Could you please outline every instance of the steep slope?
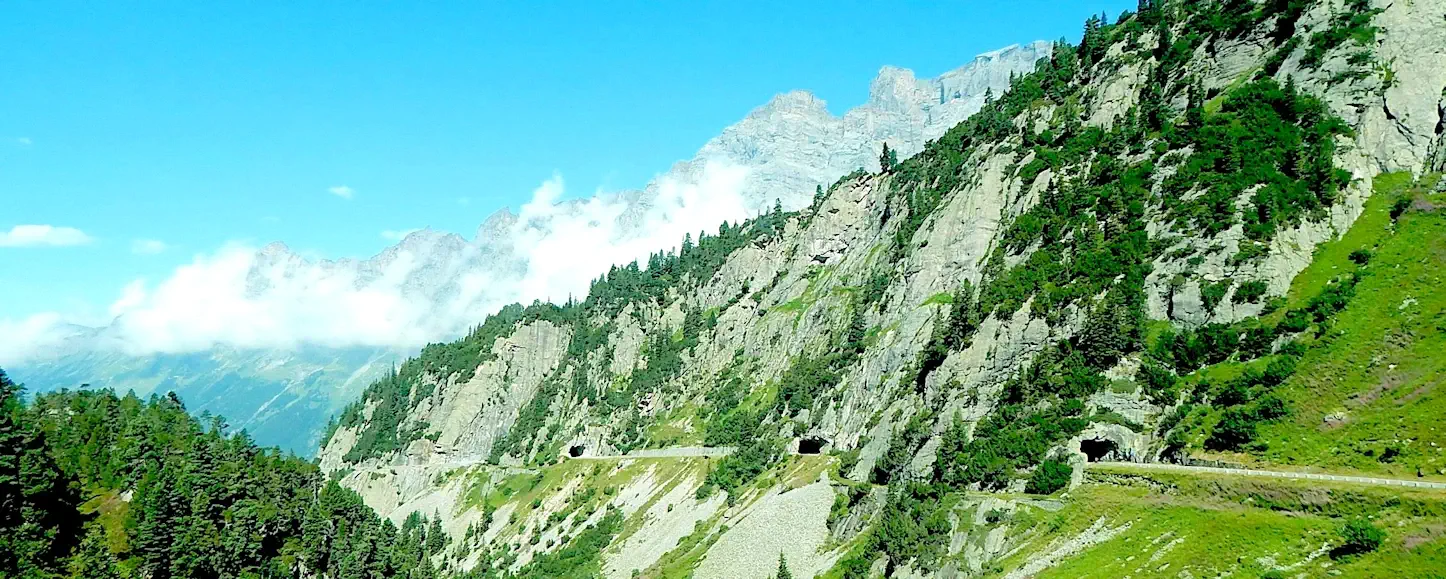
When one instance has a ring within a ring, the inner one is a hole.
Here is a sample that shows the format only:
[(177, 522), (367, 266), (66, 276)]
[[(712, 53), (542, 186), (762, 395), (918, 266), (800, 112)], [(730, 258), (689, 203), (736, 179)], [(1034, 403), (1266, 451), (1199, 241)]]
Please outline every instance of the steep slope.
[[(558, 288), (549, 265), (533, 263), (531, 252), (551, 251), (546, 240), (592, 219), (596, 204), (606, 206), (616, 223), (593, 224), (603, 241), (620, 246), (648, 241), (658, 225), (691, 220), (712, 227), (718, 219), (697, 196), (739, 196), (738, 212), (760, 213), (780, 201), (791, 210), (809, 204), (816, 189), (859, 167), (877, 167), (876, 150), (884, 142), (908, 154), (980, 108), (986, 91), (1003, 92), (1011, 76), (1027, 70), (1050, 49), (1046, 42), (1000, 48), (934, 80), (917, 80), (909, 70), (886, 67), (872, 85), (868, 102), (838, 118), (827, 111), (824, 101), (802, 91), (779, 96), (706, 144), (691, 161), (681, 162), (640, 191), (621, 192), (588, 202), (567, 202), (522, 215), (504, 209), (486, 219), (473, 238), (423, 229), (367, 260), (310, 261), (277, 242), (252, 255), (228, 256), (241, 261), (245, 287), (219, 288), (275, 323), (255, 323), (258, 332), (228, 332), (224, 338), (191, 327), (187, 316), (137, 320), (124, 315), (107, 328), (82, 328), (38, 357), (19, 363), (3, 360), (17, 377), (41, 392), (86, 383), (142, 393), (176, 390), (193, 409), (222, 413), (266, 444), (277, 444), (305, 455), (313, 453), (326, 418), (420, 345), (464, 335), (473, 324), (506, 303), (559, 297), (574, 288)], [(137, 335), (149, 336), (164, 329), (160, 352), (145, 350)], [(578, 264), (595, 270), (581, 273), (580, 281), (603, 271), (607, 262)], [(327, 322), (297, 325), (294, 320), (314, 318)]]
[[(1337, 325), (1358, 324), (1356, 289), (1378, 293), (1368, 272), (1341, 267), (1322, 246), (1395, 204), (1399, 190), (1372, 195), (1381, 173), (1402, 171), (1413, 188), (1433, 186), (1415, 176), (1440, 170), (1446, 83), (1446, 4), (1439, 2), (1149, 2), (1114, 25), (1092, 20), (1079, 47), (1061, 45), (1010, 90), (906, 160), (844, 177), (798, 212), (773, 211), (634, 266), (612, 269), (581, 302), (515, 308), (461, 342), (429, 348), (342, 413), (321, 453), (321, 464), (391, 517), (434, 503), (455, 533), (472, 526), (483, 538), (456, 563), (464, 568), (515, 570), (565, 544), (566, 528), (601, 518), (572, 517), (554, 534), (551, 514), (588, 487), (585, 476), (551, 487), (547, 478), (572, 468), (564, 456), (609, 456), (645, 448), (737, 447), (703, 470), (584, 501), (617, 507), (641, 541), (682, 541), (663, 559), (632, 560), (627, 533), (598, 554), (621, 577), (629, 566), (652, 575), (759, 576), (764, 567), (725, 554), (776, 551), (764, 524), (794, 487), (833, 483), (838, 498), (829, 512), (799, 516), (799, 533), (824, 522), (831, 537), (803, 554), (804, 575), (829, 569), (846, 577), (984, 572), (992, 559), (1019, 566), (1027, 577), (1118, 535), (1122, 520), (1078, 530), (1074, 547), (1010, 563), (1004, 530), (971, 544), (955, 507), (976, 491), (1050, 493), (1081, 479), (1086, 462), (1098, 459), (1200, 461), (1232, 452), (1267, 465), (1296, 462), (1276, 440), (1313, 426), (1315, 372), (1327, 371)], [(1429, 395), (1372, 405), (1354, 405), (1353, 424), (1382, 424), (1394, 413), (1420, 416), (1410, 431), (1413, 450), (1446, 445), (1446, 434), (1424, 426), (1439, 415)], [(499, 492), (495, 511), (523, 509), (500, 481), (535, 468), (543, 489), (523, 517), (503, 519), (456, 498), (468, 488)], [(838, 470), (789, 483), (800, 459), (783, 456), (822, 447)], [(1439, 311), (1410, 311), (1410, 343), (1435, 344)], [(681, 492), (675, 524), (645, 506)], [(1324, 463), (1398, 474), (1393, 462), (1348, 460)], [(1442, 515), (1431, 509), (1406, 515), (1401, 524), (1420, 529)], [(1431, 452), (1398, 452), (1413, 465), (1434, 464)], [(1090, 513), (1112, 490), (1070, 503)], [(1266, 516), (1260, 525), (1283, 529), (1288, 517)], [(1349, 397), (1353, 380), (1325, 400)]]
[[(1181, 438), (1200, 440), (1207, 450), (1238, 451), (1214, 453), (1210, 458), (1245, 463), (1268, 463), (1346, 471), (1381, 472), (1401, 477), (1446, 476), (1446, 443), (1436, 431), (1446, 411), (1438, 388), (1443, 375), (1446, 310), (1439, 271), (1446, 262), (1446, 222), (1437, 209), (1446, 201), (1438, 172), (1414, 181), (1409, 174), (1389, 174), (1376, 178), (1376, 190), (1365, 211), (1345, 236), (1321, 247), (1311, 265), (1297, 277), (1283, 303), (1300, 308), (1325, 303), (1316, 296), (1345, 295), (1335, 318), (1295, 338), (1305, 349), (1292, 378), (1277, 390), (1292, 411), (1285, 419), (1264, 424), (1252, 443), (1242, 448), (1209, 448), (1203, 427), (1218, 418), (1205, 410), (1182, 413)], [(1203, 390), (1226, 384), (1251, 371), (1249, 365), (1227, 362), (1201, 369), (1194, 389)], [(1287, 310), (1262, 319), (1289, 326)]]

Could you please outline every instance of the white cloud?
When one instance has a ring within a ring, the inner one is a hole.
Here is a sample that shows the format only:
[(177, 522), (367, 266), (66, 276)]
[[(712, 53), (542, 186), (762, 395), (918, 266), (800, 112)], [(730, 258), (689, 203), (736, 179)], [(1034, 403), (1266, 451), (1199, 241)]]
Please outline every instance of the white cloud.
[(57, 313), (47, 312), (33, 315), (19, 321), (0, 319), (0, 368), (39, 356), (51, 350), (66, 337), (66, 327), (62, 322), (62, 317)]
[[(404, 300), (396, 275), (411, 267), (403, 258), (387, 274), (369, 284), (360, 284), (355, 273), (316, 265), (265, 261), (255, 249), (234, 245), (211, 255), (204, 255), (177, 269), (169, 278), (151, 288), (139, 280), (129, 285), (110, 310), (117, 317), (111, 328), (126, 338), (122, 341), (133, 353), (198, 351), (222, 344), (244, 348), (289, 348), (305, 343), (326, 346), (420, 344), (427, 340), (424, 305)], [(265, 291), (250, 291), (257, 282), (265, 285)]]
[(412, 229), (392, 230), (385, 230), (380, 233), (382, 238), (391, 241), (399, 241), (405, 238), (406, 236), (420, 230), (417, 228), (410, 228)]
[[(199, 351), (220, 345), (243, 348), (289, 348), (301, 345), (415, 348), (432, 341), (453, 339), (505, 304), (543, 299), (561, 302), (570, 296), (583, 297), (593, 280), (613, 265), (646, 259), (649, 253), (678, 246), (685, 234), (716, 231), (720, 222), (746, 219), (747, 211), (741, 192), (747, 170), (738, 166), (709, 164), (690, 182), (665, 177), (655, 185), (656, 197), (648, 205), (630, 205), (622, 196), (604, 193), (560, 203), (566, 191), (560, 176), (545, 181), (524, 205), (499, 246), (469, 245), (457, 252), (454, 241), (439, 233), (407, 248), (391, 248), (372, 261), (309, 261), (283, 249), (233, 245), (196, 257), (156, 284), (139, 279), (128, 284), (109, 308), (111, 342), (134, 354)], [(39, 334), (44, 321), (59, 323), (59, 318), (28, 320), (28, 334)], [(403, 231), (383, 233), (399, 238)]]
[(348, 186), (342, 185), (330, 187), (327, 191), (334, 195), (335, 195), (344, 199), (351, 200), (354, 195), (354, 190)]
[(28, 137), (19, 137), (15, 139), (17, 144), (23, 147), (28, 147), (32, 145), (33, 141)]
[(749, 215), (741, 193), (748, 171), (740, 166), (709, 163), (695, 183), (665, 177), (657, 183), (657, 198), (639, 215), (620, 220), (629, 207), (623, 200), (607, 195), (596, 195), (583, 201), (558, 205), (557, 201), (565, 193), (561, 177), (554, 177), (536, 190), (531, 201), (522, 207), (512, 233), (514, 246), (529, 258), (526, 274), (518, 284), (517, 299), (525, 302), (534, 299), (565, 300), (569, 295), (581, 297), (586, 294), (592, 280), (612, 266), (638, 260), (645, 263), (648, 255), (661, 249), (677, 248), (686, 234), (696, 235), (701, 231), (715, 232), (722, 221), (740, 221)]
[(91, 242), (92, 238), (80, 230), (73, 228), (39, 224), (15, 225), (9, 232), (0, 231), (0, 247), (62, 246), (69, 246), (82, 245)]
[(140, 255), (152, 255), (161, 253), (167, 250), (169, 246), (165, 243), (159, 240), (149, 239), (137, 239), (132, 241), (131, 248), (132, 253)]

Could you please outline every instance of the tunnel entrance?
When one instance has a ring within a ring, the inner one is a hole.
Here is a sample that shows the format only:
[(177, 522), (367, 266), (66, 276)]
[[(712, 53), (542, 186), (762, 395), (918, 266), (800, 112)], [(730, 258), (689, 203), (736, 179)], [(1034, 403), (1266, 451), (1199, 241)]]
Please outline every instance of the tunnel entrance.
[(585, 445), (572, 445), (568, 451), (568, 455), (573, 458), (577, 458), (583, 456), (586, 450)]
[(1086, 455), (1088, 462), (1099, 462), (1112, 459), (1116, 454), (1118, 447), (1115, 442), (1107, 439), (1085, 439), (1080, 441), (1080, 450)]
[(824, 447), (828, 444), (828, 440), (820, 437), (806, 437), (799, 440), (798, 453), (803, 454), (816, 455), (821, 453)]

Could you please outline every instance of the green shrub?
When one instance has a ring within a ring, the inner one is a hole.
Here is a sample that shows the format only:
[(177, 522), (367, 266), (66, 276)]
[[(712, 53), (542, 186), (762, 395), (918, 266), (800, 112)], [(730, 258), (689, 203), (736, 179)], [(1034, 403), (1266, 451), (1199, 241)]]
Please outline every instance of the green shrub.
[(1394, 201), (1390, 210), (1390, 216), (1393, 221), (1398, 219), (1408, 210), (1411, 205), (1412, 201), (1409, 197), (1401, 197)]
[(1073, 473), (1073, 468), (1065, 462), (1051, 459), (1043, 461), (1036, 469), (1026, 485), (1026, 492), (1034, 494), (1052, 494), (1068, 486)]
[(705, 477), (705, 486), (716, 487), (730, 493), (730, 499), (737, 489), (752, 482), (778, 459), (780, 448), (777, 440), (766, 436), (755, 436), (752, 441), (735, 452), (721, 459), (715, 468)]
[(1357, 518), (1346, 523), (1340, 532), (1342, 544), (1331, 551), (1331, 557), (1337, 559), (1370, 552), (1377, 550), (1383, 543), (1386, 536), (1385, 532), (1365, 519)]
[(1270, 353), (1276, 334), (1274, 327), (1255, 323), (1247, 323), (1238, 348), (1241, 360), (1250, 360), (1264, 356)]
[(941, 497), (934, 485), (911, 484), (891, 487), (889, 500), (884, 506), (874, 533), (877, 549), (885, 554), (893, 566), (921, 557), (930, 558), (947, 547), (948, 538), (952, 525), (949, 520), (949, 509), (938, 508)]
[(1258, 303), (1260, 299), (1268, 290), (1267, 282), (1260, 280), (1253, 280), (1242, 283), (1238, 286), (1232, 300), (1236, 303)]
[(915, 378), (915, 390), (922, 391), (928, 375), (942, 364), (949, 352), (968, 348), (985, 312), (981, 311), (975, 297), (974, 286), (966, 279), (951, 297), (951, 308), (949, 317), (942, 323), (935, 323), (930, 340), (918, 356), (918, 371)]
[(1308, 314), (1305, 310), (1289, 310), (1277, 327), (1280, 330), (1289, 333), (1301, 332), (1310, 327), (1310, 318)]
[(1217, 282), (1201, 282), (1200, 289), (1202, 302), (1207, 310), (1213, 312), (1218, 304), (1220, 303), (1233, 284), (1232, 280), (1228, 278)]
[(1310, 300), (1307, 305), (1307, 311), (1313, 316), (1315, 323), (1322, 323), (1341, 310), (1345, 309), (1355, 292), (1355, 287), (1360, 278), (1356, 273), (1351, 275), (1326, 286), (1318, 295)]
[(1361, 46), (1372, 46), (1380, 28), (1371, 24), (1374, 16), (1380, 13), (1381, 9), (1372, 8), (1370, 0), (1347, 0), (1343, 10), (1334, 15), (1325, 29), (1313, 33), (1309, 39), (1309, 45), (1301, 60), (1302, 65), (1309, 68), (1319, 67), (1326, 54), (1349, 43)]
[(1183, 375), (1194, 371), (1205, 365), (1218, 363), (1226, 360), (1235, 353), (1240, 344), (1240, 332), (1232, 324), (1205, 324), (1196, 330), (1184, 330), (1180, 332), (1168, 330), (1161, 334), (1154, 348), (1154, 353), (1157, 358), (1170, 362), (1178, 374)]
[(1168, 369), (1151, 361), (1146, 361), (1139, 369), (1136, 378), (1144, 384), (1145, 390), (1152, 403), (1162, 406), (1173, 404), (1178, 395), (1178, 390), (1177, 386), (1178, 378)]
[(1220, 421), (1216, 424), (1210, 436), (1205, 440), (1205, 447), (1210, 450), (1223, 451), (1232, 451), (1241, 449), (1255, 438), (1256, 430), (1256, 422), (1248, 409), (1241, 406), (1237, 406), (1226, 410)]

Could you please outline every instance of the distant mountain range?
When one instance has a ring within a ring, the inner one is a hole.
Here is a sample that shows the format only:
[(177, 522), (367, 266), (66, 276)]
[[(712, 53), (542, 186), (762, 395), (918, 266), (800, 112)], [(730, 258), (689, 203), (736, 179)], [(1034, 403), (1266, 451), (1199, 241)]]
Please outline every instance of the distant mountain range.
[[(453, 339), (508, 302), (567, 298), (549, 293), (560, 286), (549, 276), (570, 275), (584, 282), (604, 272), (626, 249), (545, 270), (533, 258), (551, 250), (546, 240), (569, 233), (580, 222), (590, 225), (607, 244), (640, 246), (644, 254), (681, 241), (663, 225), (677, 225), (680, 215), (711, 228), (727, 216), (708, 204), (719, 201), (709, 183), (725, 172), (724, 185), (740, 197), (729, 209), (755, 215), (778, 202), (790, 210), (809, 204), (816, 189), (857, 168), (877, 170), (879, 149), (886, 142), (905, 157), (981, 108), (988, 92), (1003, 93), (1012, 76), (1029, 70), (1052, 49), (1043, 41), (995, 50), (935, 79), (917, 79), (910, 70), (885, 66), (871, 84), (869, 101), (839, 117), (829, 113), (823, 100), (803, 90), (780, 94), (706, 143), (693, 159), (681, 162), (640, 190), (513, 211), (504, 209), (487, 218), (470, 241), (459, 235), (426, 229), (415, 232), (368, 260), (308, 260), (276, 242), (251, 255), (243, 295), (254, 300), (290, 300), (329, 282), (388, 298), (388, 320), (398, 331), (316, 338), (307, 332), (293, 344), (219, 342), (181, 353), (136, 353), (128, 335), (125, 315), (107, 328), (70, 327), (68, 337), (46, 355), (5, 368), (16, 379), (38, 392), (85, 385), (149, 394), (176, 391), (191, 411), (221, 414), (236, 428), (245, 428), (262, 445), (277, 445), (304, 455), (312, 455), (326, 420), (368, 384), (426, 342)], [(340, 307), (314, 296), (319, 305)]]

